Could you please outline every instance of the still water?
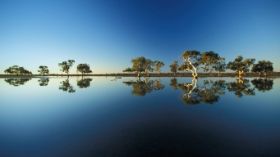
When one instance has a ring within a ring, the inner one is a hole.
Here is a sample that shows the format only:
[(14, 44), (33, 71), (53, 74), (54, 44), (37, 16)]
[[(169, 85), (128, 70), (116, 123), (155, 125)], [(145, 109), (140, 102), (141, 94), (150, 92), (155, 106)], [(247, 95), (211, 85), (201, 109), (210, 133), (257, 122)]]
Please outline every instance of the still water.
[(280, 79), (263, 79), (251, 78), (240, 80), (233, 78), (201, 78), (196, 81), (189, 78), (152, 78), (138, 80), (134, 78), (95, 77), (87, 78), (72, 77), (68, 79), (63, 77), (51, 77), (49, 78), (0, 78), (0, 156), (25, 157), (47, 157), (78, 156), (85, 157), (89, 156), (106, 157), (118, 156), (123, 157), (131, 157), (168, 156), (172, 157), (191, 156), (224, 156), (228, 157), (247, 156), (280, 156)]

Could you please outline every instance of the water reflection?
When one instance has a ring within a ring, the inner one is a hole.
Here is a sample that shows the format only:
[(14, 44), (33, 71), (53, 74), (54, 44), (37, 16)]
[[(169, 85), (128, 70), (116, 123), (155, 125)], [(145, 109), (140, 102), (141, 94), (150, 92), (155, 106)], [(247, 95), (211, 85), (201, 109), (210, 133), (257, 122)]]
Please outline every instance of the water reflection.
[(231, 82), (227, 83), (227, 88), (229, 92), (234, 92), (237, 97), (241, 97), (245, 95), (250, 96), (255, 95), (255, 89), (252, 87), (251, 86), (250, 81), (246, 79), (242, 80), (236, 80), (236, 82)]
[(86, 88), (90, 87), (91, 84), (89, 83), (93, 80), (90, 78), (82, 78), (82, 79), (77, 81), (77, 86), (80, 88)]
[[(183, 92), (182, 99), (184, 103), (189, 104), (198, 104), (203, 103), (212, 104), (220, 100), (220, 96), (224, 95), (226, 91), (234, 93), (237, 97), (250, 96), (255, 95), (255, 90), (263, 92), (270, 91), (273, 87), (273, 79), (253, 79), (250, 81), (247, 79), (238, 79), (234, 81), (216, 80), (211, 79), (207, 80), (200, 80), (194, 79), (188, 83), (183, 81), (179, 83), (178, 82), (177, 78), (171, 78), (169, 84), (174, 90), (179, 90)], [(132, 94), (136, 96), (144, 96), (151, 92), (156, 91), (163, 90), (166, 86), (158, 79), (147, 78), (142, 80), (141, 79), (128, 81), (123, 81), (123, 84), (132, 87)], [(23, 85), (32, 79), (31, 77), (24, 77), (22, 78), (18, 77), (13, 78), (4, 78), (5, 82), (15, 87)], [(60, 82), (59, 90), (66, 91), (64, 92), (72, 93), (76, 92), (74, 86), (70, 82), (68, 78)], [(92, 78), (83, 78), (77, 81), (77, 86), (80, 88), (89, 88), (91, 85)], [(45, 77), (38, 78), (39, 86), (48, 86), (50, 79), (51, 78)]]
[(252, 83), (258, 91), (262, 91), (263, 92), (271, 90), (273, 87), (273, 80), (265, 79), (255, 79), (251, 81)]
[(195, 79), (193, 79), (191, 83), (182, 83), (178, 84), (179, 89), (183, 91), (182, 99), (185, 104), (188, 104), (193, 105), (203, 103), (212, 104), (218, 101), (220, 96), (221, 94), (222, 96), (225, 92), (225, 81), (221, 80), (216, 81), (208, 80), (204, 80), (202, 84), (203, 85), (197, 85), (197, 80)]
[(49, 78), (45, 77), (43, 77), (38, 80), (40, 86), (48, 86), (49, 82)]
[(15, 86), (15, 87), (23, 85), (30, 80), (32, 79), (30, 77), (22, 78), (16, 77), (18, 78), (5, 78), (5, 82), (6, 82), (11, 85)]
[(73, 93), (76, 92), (76, 91), (72, 85), (70, 83), (68, 77), (66, 80), (61, 82), (59, 88), (61, 90), (69, 93)]
[(160, 80), (147, 80), (149, 79), (141, 80), (140, 79), (136, 81), (128, 81), (122, 82), (125, 84), (132, 87), (132, 94), (138, 96), (144, 96), (148, 93), (152, 93), (150, 92), (160, 90), (164, 89), (165, 86), (162, 84), (161, 84)]

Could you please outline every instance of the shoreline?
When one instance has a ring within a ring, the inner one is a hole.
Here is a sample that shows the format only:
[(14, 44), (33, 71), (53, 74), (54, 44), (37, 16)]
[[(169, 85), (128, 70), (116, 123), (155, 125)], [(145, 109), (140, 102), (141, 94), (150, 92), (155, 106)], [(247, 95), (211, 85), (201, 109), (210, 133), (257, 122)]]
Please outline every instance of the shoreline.
[[(13, 77), (85, 77), (89, 76), (94, 77), (137, 77), (137, 73), (105, 73), (101, 74), (83, 74), (85, 75), (79, 74), (54, 74), (42, 75), (38, 74), (28, 75), (16, 75), (4, 74), (0, 74), (0, 78)], [(142, 72), (141, 77), (192, 77), (192, 74), (190, 73), (176, 73), (175, 75), (172, 73), (149, 73), (147, 74), (143, 73)], [(236, 77), (236, 73), (198, 73), (198, 77)], [(244, 77), (260, 77), (259, 74), (250, 72), (245, 74)], [(267, 77), (280, 77), (280, 72), (275, 72), (271, 73), (269, 73), (268, 72)], [(265, 76), (260, 76), (263, 78), (265, 78)]]

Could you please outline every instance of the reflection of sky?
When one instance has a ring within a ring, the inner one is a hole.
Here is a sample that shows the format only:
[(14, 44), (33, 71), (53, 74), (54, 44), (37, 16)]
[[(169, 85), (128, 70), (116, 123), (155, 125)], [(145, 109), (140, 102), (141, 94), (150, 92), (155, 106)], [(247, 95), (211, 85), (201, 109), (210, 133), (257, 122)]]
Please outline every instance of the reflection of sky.
[[(215, 151), (219, 146), (228, 151), (220, 153), (225, 153), (237, 150), (256, 150), (268, 152), (273, 152), (274, 147), (266, 147), (280, 142), (279, 132), (280, 128), (279, 114), (280, 108), (278, 94), (280, 90), (280, 80), (275, 78), (273, 89), (264, 93), (256, 91), (256, 96), (246, 96), (239, 98), (232, 93), (227, 93), (220, 97), (219, 102), (212, 104), (201, 104), (194, 106), (184, 104), (181, 99), (182, 91), (173, 89), (169, 86), (170, 78), (159, 78), (166, 87), (162, 90), (152, 92), (143, 97), (133, 96), (131, 87), (121, 83), (125, 80), (135, 80), (135, 78), (125, 78), (121, 80), (110, 81), (114, 78), (94, 77), (91, 83), (91, 87), (80, 89), (76, 86), (76, 78), (69, 78), (77, 93), (69, 93), (58, 90), (60, 83), (66, 78), (51, 78), (48, 86), (40, 87), (37, 79), (32, 79), (23, 86), (15, 87), (7, 84), (4, 80), (0, 78), (0, 126), (1, 150), (10, 154), (30, 153), (42, 156), (49, 156), (58, 153), (68, 153), (61, 150), (67, 150), (71, 153), (80, 153), (84, 151), (95, 152), (93, 151), (110, 149), (107, 153), (115, 151), (129, 151), (132, 147), (135, 141), (140, 142), (135, 146), (150, 144), (158, 138), (163, 141), (157, 146), (162, 146), (168, 141), (168, 147), (178, 142), (182, 147), (190, 142), (190, 148), (194, 147), (191, 142), (203, 138), (205, 143), (210, 142), (216, 142)], [(191, 82), (190, 78), (179, 78), (177, 82), (182, 83)], [(198, 85), (202, 85), (203, 80), (208, 78), (199, 79)], [(230, 79), (226, 81), (235, 81), (235, 79)], [(235, 151), (239, 153), (248, 151)], [(137, 136), (142, 139), (137, 140)], [(189, 138), (194, 140), (185, 140)], [(227, 141), (221, 143), (218, 141)], [(260, 147), (263, 149), (255, 149)]]
[(280, 14), (279, 1), (275, 0), (260, 0), (214, 1), (163, 1), (159, 2), (152, 0), (131, 1), (125, 0), (117, 1), (59, 0), (42, 1), (32, 0), (21, 1), (17, 0), (5, 0), (0, 2), (0, 71), (15, 63), (30, 69), (35, 73), (38, 66), (42, 64), (50, 66), (52, 72), (58, 72), (57, 62), (68, 59), (74, 59), (79, 63), (88, 63), (93, 66), (93, 72), (118, 72), (130, 65), (131, 58), (142, 55), (152, 59), (162, 59), (167, 65), (178, 58), (184, 49), (197, 49), (202, 51), (213, 50), (225, 57), (228, 61), (241, 54), (247, 57), (253, 57), (257, 59), (267, 59), (273, 61), (278, 71), (280, 66), (277, 62), (279, 59), (280, 23), (278, 15)]

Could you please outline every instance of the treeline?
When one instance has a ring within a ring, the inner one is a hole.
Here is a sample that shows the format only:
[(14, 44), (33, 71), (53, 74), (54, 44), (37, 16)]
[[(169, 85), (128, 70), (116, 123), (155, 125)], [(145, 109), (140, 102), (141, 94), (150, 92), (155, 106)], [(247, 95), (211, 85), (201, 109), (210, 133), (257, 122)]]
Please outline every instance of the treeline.
[[(227, 63), (225, 62), (225, 58), (219, 55), (218, 53), (211, 51), (202, 52), (194, 50), (188, 50), (183, 53), (181, 57), (184, 62), (180, 63), (176, 61), (169, 65), (170, 69), (174, 76), (176, 76), (177, 72), (191, 72), (193, 78), (197, 78), (199, 70), (210, 74), (213, 72), (217, 72), (219, 73), (224, 72), (228, 69), (229, 70), (235, 71), (236, 75), (241, 78), (248, 72), (252, 72), (257, 74), (258, 76), (262, 76), (266, 77), (269, 73), (273, 72), (273, 62), (266, 60), (261, 60), (257, 62), (254, 58), (244, 58), (241, 56), (236, 57), (234, 60)], [(143, 73), (147, 76), (152, 72), (156, 72), (160, 73), (161, 68), (165, 66), (164, 62), (159, 60), (154, 61), (143, 56), (132, 59), (132, 66), (125, 69), (122, 71), (126, 73), (131, 72), (136, 73), (138, 77), (144, 76)], [(32, 72), (20, 66), (15, 65), (10, 67), (5, 70), (5, 74), (14, 75), (32, 75)], [(63, 73), (69, 75), (70, 68), (72, 68), (75, 63), (75, 60), (69, 60), (59, 63), (58, 65)], [(85, 63), (83, 64), (77, 64), (76, 70), (83, 75), (93, 73), (89, 65)], [(38, 69), (39, 75), (49, 75), (50, 71), (48, 66), (42, 65)]]
[[(27, 70), (23, 67), (17, 66), (19, 65), (15, 65), (8, 68), (4, 71), (5, 74), (18, 75), (32, 75), (32, 72), (28, 70)], [(68, 60), (60, 63), (58, 63), (59, 68), (60, 66), (60, 71), (64, 72), (65, 74), (69, 75), (70, 68), (74, 66), (75, 60)], [(78, 64), (76, 68), (77, 72), (81, 73), (82, 75), (90, 73), (92, 73), (92, 71), (89, 64), (83, 63), (85, 64)], [(50, 71), (48, 67), (49, 66), (41, 65), (38, 69), (38, 73), (41, 75), (49, 75)]]
[[(170, 70), (175, 76), (178, 71), (188, 71), (192, 73), (193, 78), (197, 78), (199, 68), (205, 72), (211, 73), (215, 71), (219, 73), (224, 72), (228, 69), (236, 72), (237, 76), (240, 78), (244, 76), (246, 72), (250, 72), (256, 73), (260, 76), (264, 76), (267, 77), (268, 73), (273, 72), (273, 65), (272, 61), (262, 60), (255, 63), (256, 60), (252, 58), (244, 58), (241, 56), (236, 57), (234, 60), (227, 63), (225, 62), (225, 58), (220, 56), (219, 54), (212, 51), (201, 52), (194, 50), (187, 50), (181, 55), (183, 62), (179, 65), (178, 61), (174, 61), (170, 66), (169, 64)], [(132, 59), (132, 66), (122, 71), (125, 72), (137, 72), (138, 77), (140, 77), (141, 73), (145, 73), (147, 77), (149, 73), (154, 71), (159, 72), (164, 65), (163, 61), (153, 61), (142, 56)]]

